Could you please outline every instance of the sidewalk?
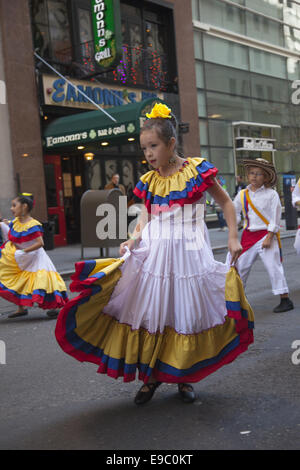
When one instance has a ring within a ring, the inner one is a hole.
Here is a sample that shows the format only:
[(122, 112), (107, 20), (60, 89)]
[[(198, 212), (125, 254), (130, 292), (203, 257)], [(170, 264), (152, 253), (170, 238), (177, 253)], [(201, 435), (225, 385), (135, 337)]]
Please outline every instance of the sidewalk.
[[(68, 279), (74, 271), (74, 263), (80, 261), (81, 253), (81, 244), (75, 244), (56, 248), (47, 252), (54, 264), (57, 270), (62, 276), (64, 279)], [(210, 239), (213, 252), (215, 252), (227, 249), (227, 241), (228, 233), (227, 229), (223, 232), (216, 228), (210, 228), (209, 233)], [(96, 259), (100, 258), (100, 248), (84, 248), (84, 259)], [(294, 238), (297, 230), (285, 230), (285, 221), (281, 219), (281, 238)], [(108, 249), (108, 254), (104, 248), (104, 256), (115, 258), (119, 257), (119, 247), (113, 247)], [(242, 231), (239, 231), (240, 236)]]

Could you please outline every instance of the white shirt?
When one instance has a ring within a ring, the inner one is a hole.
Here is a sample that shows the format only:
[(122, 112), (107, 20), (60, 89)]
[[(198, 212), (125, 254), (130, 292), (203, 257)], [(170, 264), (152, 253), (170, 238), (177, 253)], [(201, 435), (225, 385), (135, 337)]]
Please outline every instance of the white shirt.
[[(263, 221), (253, 210), (248, 203), (248, 213), (249, 223), (248, 230), (252, 231), (267, 230), (274, 233), (279, 232), (282, 209), (278, 193), (273, 189), (264, 187), (264, 185), (255, 191), (250, 190), (250, 185), (248, 185), (246, 189), (248, 189), (250, 198), (253, 204), (264, 217), (269, 221), (268, 227)], [(236, 196), (233, 202), (235, 206), (237, 217), (237, 223), (241, 222), (241, 215), (242, 209), (241, 196), (240, 191)]]
[(300, 201), (300, 179), (299, 179), (292, 193), (292, 204), (295, 208), (296, 207), (296, 203)]

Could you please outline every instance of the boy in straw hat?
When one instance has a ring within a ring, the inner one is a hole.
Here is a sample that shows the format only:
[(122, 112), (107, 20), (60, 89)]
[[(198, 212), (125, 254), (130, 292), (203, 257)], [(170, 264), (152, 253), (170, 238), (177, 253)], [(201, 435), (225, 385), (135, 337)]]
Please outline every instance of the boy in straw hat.
[(294, 308), (293, 304), (288, 295), (289, 290), (287, 285), (282, 263), (280, 238), (279, 231), (282, 208), (278, 194), (272, 187), (276, 184), (277, 178), (276, 171), (273, 164), (262, 158), (253, 159), (247, 159), (243, 161), (245, 167), (249, 185), (238, 193), (234, 200), (238, 222), (240, 221), (242, 211), (244, 218), (244, 229), (242, 234), (241, 243), (243, 250), (236, 264), (237, 269), (244, 284), (245, 285), (252, 266), (258, 255), (259, 256), (268, 272), (272, 287), (272, 291), (274, 295), (280, 295), (281, 299), (280, 304), (272, 310), (275, 312), (285, 312)]

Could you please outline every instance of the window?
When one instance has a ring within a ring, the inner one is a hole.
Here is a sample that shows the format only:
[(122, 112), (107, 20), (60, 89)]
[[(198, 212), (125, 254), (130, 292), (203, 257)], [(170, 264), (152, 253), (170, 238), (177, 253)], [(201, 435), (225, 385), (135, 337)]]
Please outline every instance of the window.
[(31, 5), (32, 25), (34, 45), (42, 56), (55, 61), (63, 63), (67, 63), (71, 61), (72, 55), (69, 18), (68, 15), (67, 0), (32, 0)]
[(246, 14), (247, 31), (247, 35), (256, 39), (283, 47), (284, 45), (283, 29), (281, 24), (271, 20), (259, 15), (248, 12)]
[(207, 87), (210, 90), (223, 92), (233, 94), (235, 95), (250, 96), (250, 84), (249, 73), (237, 70), (237, 69), (206, 63), (205, 66), (205, 76)]
[(283, 18), (283, 1), (281, 0), (264, 1), (258, 0), (245, 0), (245, 6), (260, 13), (282, 20)]
[(202, 59), (202, 34), (198, 31), (194, 31), (194, 44), (195, 58), (198, 59)]
[(249, 48), (250, 52), (250, 70), (253, 72), (280, 78), (286, 78), (286, 68), (287, 70), (286, 62), (286, 58), (260, 50), (256, 49)]
[(142, 4), (140, 8), (121, 2), (122, 33), (123, 39), (123, 58), (119, 65), (113, 73), (113, 77), (115, 81), (120, 81), (124, 84), (144, 85), (150, 88), (165, 91), (176, 75), (173, 64), (175, 63), (174, 52), (170, 45), (172, 41), (169, 40), (171, 30), (169, 12), (164, 9), (157, 10), (145, 9)]
[(93, 36), (92, 29), (91, 18), (89, 10), (78, 8), (79, 37), (80, 44), (78, 46), (80, 50), (78, 51), (82, 64), (84, 68), (87, 72), (95, 72), (94, 55), (94, 51)]
[(214, 146), (232, 147), (233, 143), (232, 131), (232, 127), (230, 122), (223, 121), (217, 120), (209, 120), (209, 134), (210, 144)]
[(233, 121), (240, 120), (247, 121), (251, 121), (250, 100), (249, 98), (243, 98), (219, 93), (207, 92), (207, 113), (209, 118), (223, 119)]
[(48, 13), (49, 31), (50, 38), (51, 42), (51, 46), (52, 58), (61, 62), (69, 62), (72, 56), (70, 30), (66, 0), (47, 0)]
[(206, 117), (206, 107), (205, 98), (205, 94), (203, 91), (199, 91), (199, 89), (197, 93), (198, 111), (198, 116), (201, 117)]
[(261, 76), (257, 74), (251, 74), (251, 89), (252, 97), (257, 98), (263, 99), (271, 101), (279, 101), (287, 103), (289, 102), (289, 95), (288, 82), (283, 80), (276, 79), (274, 78)]
[(203, 39), (204, 49), (204, 57), (206, 61), (234, 67), (241, 69), (248, 70), (249, 66), (248, 61), (248, 48), (244, 46), (225, 40), (205, 35), (204, 35)]
[(196, 62), (195, 67), (196, 65), (196, 84), (197, 88), (204, 88), (204, 79), (203, 64), (200, 62)]
[(214, 148), (212, 147), (210, 151), (211, 155), (211, 162), (218, 168), (221, 175), (225, 173), (234, 173), (234, 162), (233, 149), (223, 148)]
[(199, 123), (200, 142), (200, 145), (208, 145), (208, 136), (207, 125), (207, 121), (205, 120), (200, 120)]
[(257, 122), (274, 124), (285, 125), (289, 123), (289, 112), (288, 108), (286, 104), (276, 103), (267, 101), (263, 101), (252, 99), (251, 106), (252, 104), (252, 112), (253, 120)]
[(200, 4), (200, 21), (206, 23), (210, 24), (241, 34), (245, 34), (245, 12), (241, 9), (225, 3), (221, 2), (218, 0), (201, 0)]

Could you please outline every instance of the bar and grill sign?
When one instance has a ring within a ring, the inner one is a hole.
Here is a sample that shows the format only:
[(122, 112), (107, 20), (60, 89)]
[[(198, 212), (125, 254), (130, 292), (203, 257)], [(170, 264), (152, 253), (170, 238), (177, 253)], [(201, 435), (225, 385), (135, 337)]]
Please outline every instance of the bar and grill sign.
[(95, 50), (95, 62), (103, 69), (112, 69), (118, 64), (122, 57), (122, 44), (121, 29), (120, 8), (120, 4), (119, 0), (91, 0), (93, 30)]

